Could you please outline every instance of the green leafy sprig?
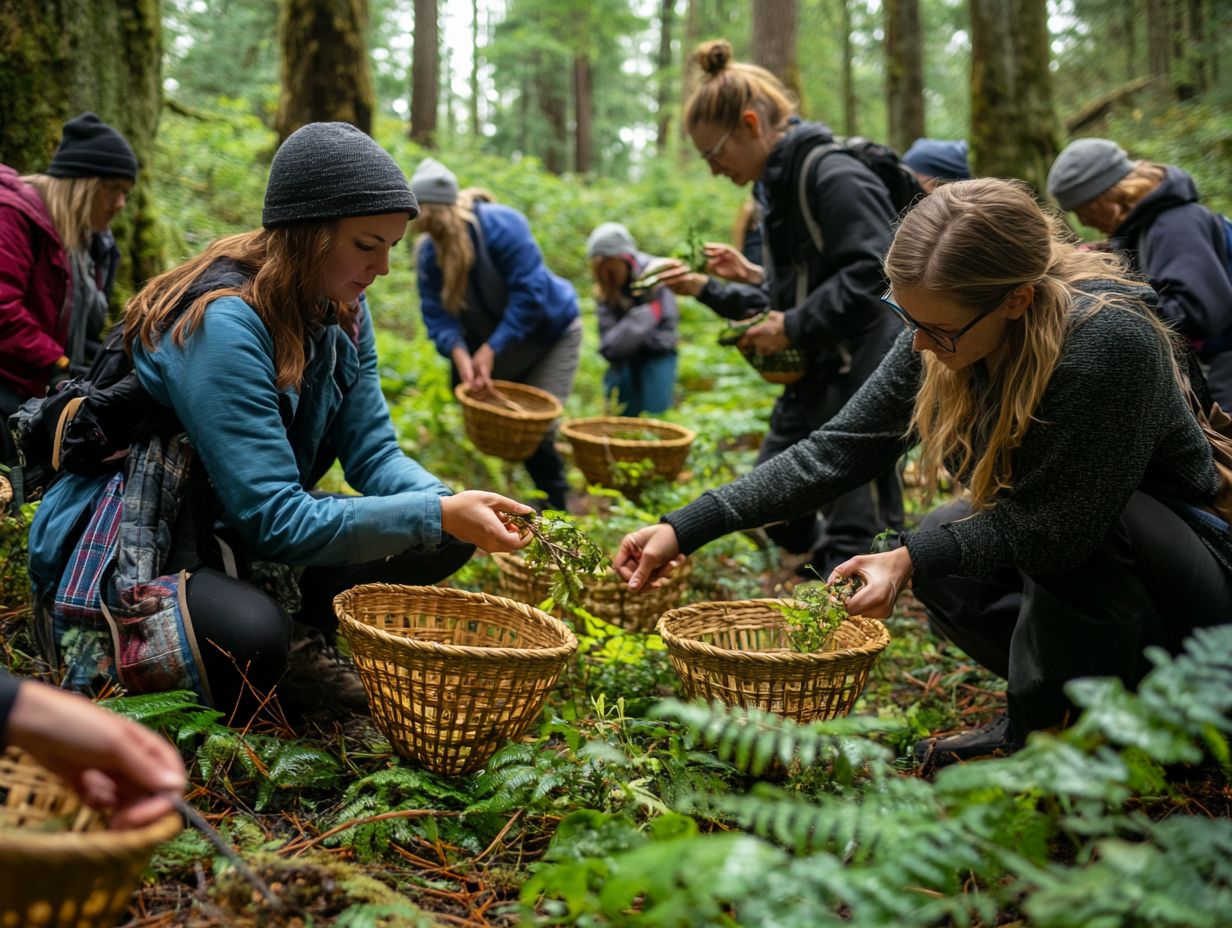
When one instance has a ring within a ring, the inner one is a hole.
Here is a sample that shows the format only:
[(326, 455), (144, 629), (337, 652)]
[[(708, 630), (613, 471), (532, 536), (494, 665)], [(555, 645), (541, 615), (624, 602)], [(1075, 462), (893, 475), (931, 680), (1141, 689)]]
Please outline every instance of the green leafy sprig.
[(796, 589), (793, 600), (785, 600), (772, 605), (785, 617), (789, 627), (788, 638), (794, 651), (801, 653), (816, 653), (824, 650), (839, 627), (848, 617), (845, 601), (862, 585), (861, 579), (853, 576), (829, 585), (823, 583)]
[(596, 577), (610, 566), (610, 561), (601, 549), (563, 512), (547, 511), (537, 515), (509, 515), (509, 521), (518, 528), (531, 534), (534, 540), (524, 549), (524, 557), (529, 567), (536, 569), (546, 568), (552, 571), (551, 594), (556, 604), (566, 609), (578, 604), (584, 591), (586, 579)]

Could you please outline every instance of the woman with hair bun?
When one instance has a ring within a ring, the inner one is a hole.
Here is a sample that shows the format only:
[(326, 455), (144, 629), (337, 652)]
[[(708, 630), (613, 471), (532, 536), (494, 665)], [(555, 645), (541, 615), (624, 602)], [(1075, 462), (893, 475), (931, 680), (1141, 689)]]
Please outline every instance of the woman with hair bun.
[(1133, 686), (1151, 667), (1144, 650), (1157, 645), (1175, 653), (1193, 628), (1226, 623), (1232, 615), (1232, 535), (1212, 507), (1221, 484), (1206, 437), (1190, 409), (1181, 361), (1189, 353), (1154, 314), (1155, 293), (1132, 279), (1116, 254), (1077, 251), (1058, 217), (1044, 214), (1025, 185), (993, 178), (943, 184), (904, 217), (884, 263), (890, 286), (882, 298), (905, 328), (865, 387), (826, 426), (751, 472), (624, 538), (615, 565), (635, 590), (669, 572), (677, 558), (724, 534), (811, 511), (889, 466), (909, 447), (919, 446), (925, 485), (935, 492), (944, 468), (966, 488), (964, 499), (936, 510), (896, 550), (852, 558), (836, 568), (829, 579), (859, 576), (865, 583), (846, 603), (850, 613), (885, 618), (908, 583), (929, 611), (933, 627), (1007, 682), (1007, 713), (987, 727), (917, 744), (917, 758), (932, 765), (1017, 748), (1029, 732), (1065, 724), (1072, 710), (1063, 687), (1078, 676), (1113, 676)]
[[(803, 378), (786, 387), (776, 403), (758, 461), (763, 462), (798, 443), (836, 414), (873, 372), (894, 337), (896, 323), (877, 298), (883, 288), (881, 261), (890, 240), (895, 213), (886, 186), (868, 166), (838, 146), (826, 125), (798, 120), (794, 102), (779, 80), (762, 68), (732, 60), (730, 43), (720, 40), (703, 44), (696, 55), (705, 76), (684, 109), (686, 129), (713, 174), (725, 176), (738, 185), (751, 185), (763, 210), (763, 270), (742, 259), (734, 249), (709, 247), (711, 272), (738, 282), (727, 286), (685, 270), (662, 280), (678, 292), (691, 294), (723, 316), (739, 319), (770, 304), (766, 319), (750, 328), (740, 342), (740, 349), (765, 355), (795, 347), (808, 358)], [(811, 552), (811, 568), (824, 576), (836, 563), (867, 550), (873, 537), (887, 527), (901, 526), (901, 491), (894, 466), (869, 475), (870, 482), (827, 502), (822, 523), (812, 512), (766, 530), (777, 544), (795, 553)], [(750, 295), (750, 283), (765, 292)]]

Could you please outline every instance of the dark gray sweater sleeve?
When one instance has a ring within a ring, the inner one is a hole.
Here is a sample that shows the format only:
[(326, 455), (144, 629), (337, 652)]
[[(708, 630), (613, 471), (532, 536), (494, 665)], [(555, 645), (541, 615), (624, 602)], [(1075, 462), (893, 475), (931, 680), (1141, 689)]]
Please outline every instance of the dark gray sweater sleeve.
[(16, 699), (18, 689), (23, 681), (0, 669), (0, 748), (4, 747), (7, 742), (7, 726), (8, 718)]
[[(907, 540), (915, 575), (924, 579), (946, 575), (988, 577), (1000, 566), (1014, 566), (1033, 576), (1066, 571), (1085, 561), (1101, 543), (1135, 491), (1155, 475), (1149, 470), (1160, 449), (1191, 471), (1189, 485), (1216, 485), (1208, 446), (1173, 378), (1169, 350), (1150, 323), (1135, 314), (1114, 309), (1101, 311), (1075, 327), (1067, 337), (1064, 352), (1013, 462), (1012, 487), (999, 496), (994, 508), (925, 533), (912, 533)], [(1167, 496), (1170, 486), (1157, 487)]]
[(664, 520), (674, 527), (682, 552), (690, 553), (715, 538), (733, 531), (783, 521), (809, 511), (865, 483), (893, 465), (909, 443), (906, 437), (920, 376), (920, 360), (911, 350), (911, 334), (903, 331), (876, 371), (836, 416), (805, 439), (731, 483), (708, 492), (686, 506), (667, 515)]

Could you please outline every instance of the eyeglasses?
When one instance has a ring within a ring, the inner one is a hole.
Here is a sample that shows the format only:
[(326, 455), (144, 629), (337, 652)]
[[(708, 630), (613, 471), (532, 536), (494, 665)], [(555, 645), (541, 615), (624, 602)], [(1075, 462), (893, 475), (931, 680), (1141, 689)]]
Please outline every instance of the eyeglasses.
[(920, 323), (914, 319), (899, 305), (892, 298), (892, 288), (886, 290), (880, 299), (896, 314), (907, 328), (914, 332), (921, 332), (934, 341), (939, 348), (950, 353), (956, 353), (959, 339), (986, 317), (1001, 307), (1005, 302), (1021, 285), (1016, 284), (1009, 289), (990, 306), (977, 314), (973, 319), (954, 334), (942, 333)]
[(709, 164), (714, 165), (714, 159), (718, 157), (726, 143), (734, 131), (736, 127), (735, 125), (728, 129), (714, 146), (702, 154), (702, 158)]

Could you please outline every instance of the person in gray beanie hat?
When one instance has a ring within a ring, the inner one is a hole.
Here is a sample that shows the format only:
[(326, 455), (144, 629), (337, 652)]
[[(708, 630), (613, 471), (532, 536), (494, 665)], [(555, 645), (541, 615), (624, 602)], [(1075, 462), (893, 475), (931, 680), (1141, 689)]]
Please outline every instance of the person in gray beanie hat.
[(346, 122), (309, 123), (290, 135), (279, 148), (271, 165), (265, 197), (262, 223), (267, 229), (315, 220), (365, 216), (387, 213), (407, 213), (412, 220), (419, 214), (418, 205), (402, 171), (392, 157), (367, 134)]
[(588, 237), (586, 247), (586, 258), (591, 259), (598, 257), (616, 257), (632, 254), (637, 251), (636, 243), (626, 227), (618, 222), (605, 222), (596, 227)]
[[(261, 228), (217, 240), (200, 255), (154, 279), (127, 304), (124, 328), (138, 385), (175, 424), (150, 440), (162, 453), (136, 453), (109, 479), (65, 473), (44, 498), (31, 532), (29, 573), (39, 602), (51, 605), (83, 533), (79, 516), (130, 485), (160, 487), (173, 512), (191, 494), (200, 532), (178, 532), (174, 553), (157, 546), (169, 526), (153, 505), (123, 514), (139, 523), (116, 537), (116, 563), (160, 566), (156, 579), (118, 568), (106, 589), (83, 589), (86, 597), (106, 597), (123, 630), (115, 642), (106, 634), (84, 650), (108, 659), (94, 661), (77, 649), (55, 654), (70, 664), (69, 683), (87, 684), (121, 666), (131, 693), (186, 687), (211, 704), (233, 707), (250, 685), (265, 693), (276, 684), (282, 701), (366, 710), (367, 700), (352, 665), (329, 654), (336, 627), (331, 604), (336, 593), (360, 583), (433, 584), (455, 572), (477, 548), (512, 552), (527, 543), (508, 523), (509, 514), (530, 513), (530, 507), (497, 493), (475, 490), (455, 493), (402, 450), (382, 392), (367, 288), (389, 270), (389, 258), (418, 208), (399, 167), (372, 139), (347, 124), (305, 125), (279, 149), (271, 169)], [(356, 496), (313, 491), (336, 462)], [(56, 627), (94, 636), (77, 615), (55, 615)], [(321, 647), (291, 646), (298, 627)], [(181, 431), (192, 448), (191, 488), (180, 437)], [(157, 625), (134, 617), (141, 608), (157, 608)], [(59, 653), (50, 631), (43, 638)]]
[(1224, 409), (1232, 409), (1232, 282), (1228, 270), (1232, 252), (1232, 223), (1202, 205), (1193, 178), (1178, 166), (1131, 160), (1122, 148), (1110, 140), (1089, 138), (1072, 142), (1056, 159), (1049, 174), (1048, 189), (1064, 209), (1073, 210), (1080, 222), (1109, 236), (1106, 242), (1087, 246), (1108, 248), (1123, 254), (1135, 272), (1147, 278), (1158, 295), (1157, 313), (1187, 339), (1204, 366), (1211, 397)]
[(459, 186), (456, 176), (440, 162), (431, 158), (426, 158), (418, 166), (412, 175), (411, 188), (421, 203), (452, 205), (458, 200)]

